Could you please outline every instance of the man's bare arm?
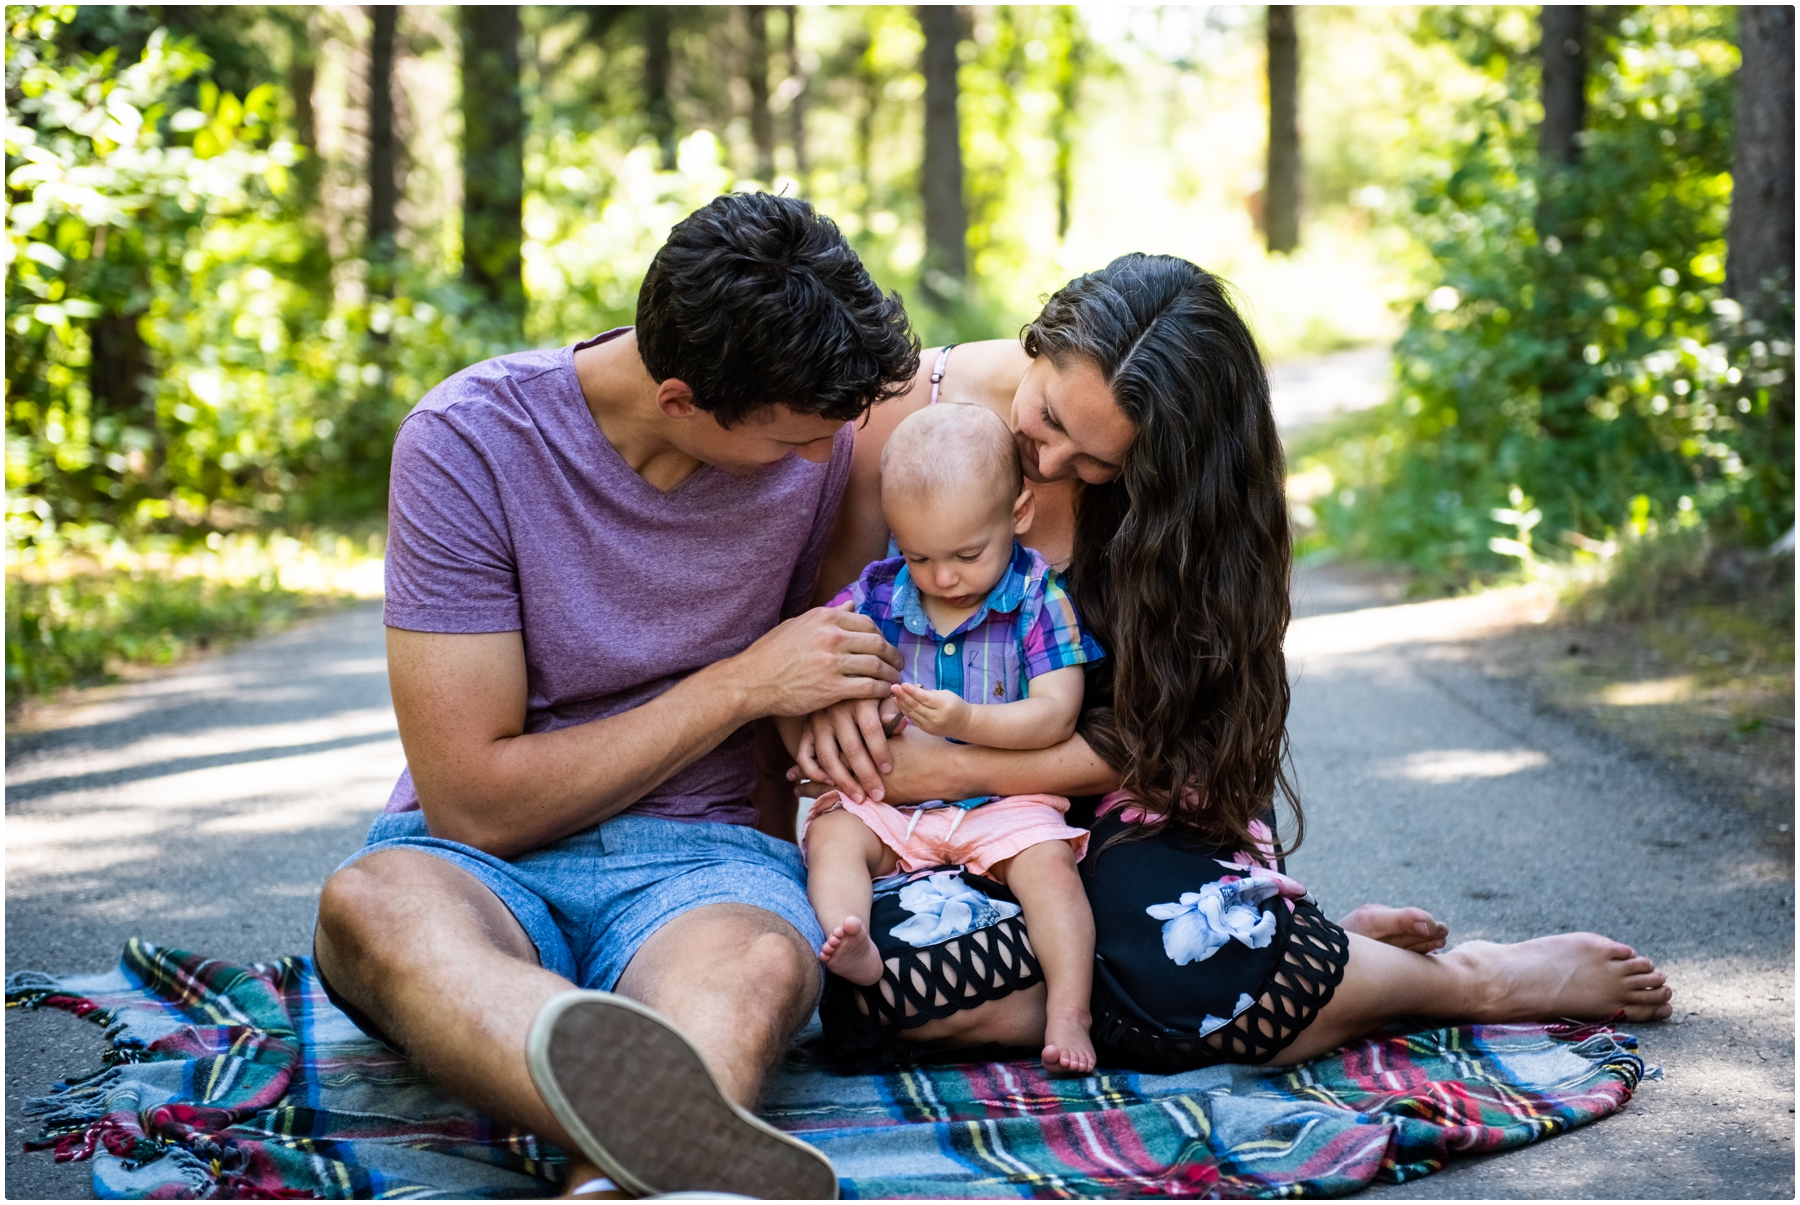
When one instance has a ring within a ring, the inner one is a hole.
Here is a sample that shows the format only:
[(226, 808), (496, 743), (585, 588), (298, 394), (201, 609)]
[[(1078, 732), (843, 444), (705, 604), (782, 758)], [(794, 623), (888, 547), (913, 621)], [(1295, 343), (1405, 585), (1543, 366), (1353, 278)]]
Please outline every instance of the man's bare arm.
[(629, 806), (743, 725), (761, 716), (802, 714), (844, 699), (882, 697), (897, 677), (898, 656), (867, 619), (846, 610), (810, 611), (777, 627), (740, 654), (702, 669), (642, 706), (622, 714), (553, 732), (525, 735), (527, 675), (521, 634), (446, 635), (389, 629), (390, 680), (401, 736), (419, 798), (433, 834), (508, 858), (596, 824)]

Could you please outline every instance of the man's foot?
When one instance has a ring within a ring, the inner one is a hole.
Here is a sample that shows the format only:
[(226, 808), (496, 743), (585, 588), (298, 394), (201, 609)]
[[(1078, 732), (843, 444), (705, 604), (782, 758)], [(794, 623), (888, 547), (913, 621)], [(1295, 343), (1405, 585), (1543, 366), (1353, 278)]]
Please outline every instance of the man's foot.
[(1548, 936), (1510, 945), (1468, 941), (1440, 956), (1460, 963), (1473, 973), (1479, 995), (1471, 1001), (1473, 1018), (1486, 1022), (1539, 1021), (1561, 1018), (1606, 1021), (1619, 1017), (1632, 1022), (1660, 1020), (1671, 1016), (1671, 990), (1652, 960), (1638, 956), (1633, 948), (1591, 932)]
[(881, 980), (883, 968), (879, 951), (860, 918), (850, 915), (828, 936), (820, 952), (820, 960), (831, 972), (853, 983), (865, 986), (871, 985)]
[(556, 1199), (579, 1200), (617, 1200), (636, 1199), (633, 1195), (621, 1189), (609, 1178), (597, 1175), (576, 1176), (571, 1175), (565, 1189)]
[(1421, 908), (1395, 908), (1384, 905), (1366, 904), (1353, 910), (1337, 922), (1346, 931), (1377, 941), (1421, 953), (1429, 953), (1443, 947), (1447, 941), (1448, 927)]
[(818, 1150), (768, 1125), (727, 1097), (697, 1051), (674, 1027), (651, 1009), (624, 997), (596, 991), (570, 991), (554, 997), (542, 1007), (528, 1035), (526, 1055), (532, 1080), (558, 1122), (579, 1147), (582, 1156), (623, 1191), (641, 1196), (685, 1192), (740, 1194), (761, 1199), (837, 1199), (838, 1181), (829, 1160)]
[(1050, 1072), (1087, 1073), (1095, 1068), (1097, 1060), (1091, 1037), (1091, 1016), (1084, 1010), (1052, 1008), (1046, 1020), (1045, 1045), (1041, 1057), (1044, 1068)]

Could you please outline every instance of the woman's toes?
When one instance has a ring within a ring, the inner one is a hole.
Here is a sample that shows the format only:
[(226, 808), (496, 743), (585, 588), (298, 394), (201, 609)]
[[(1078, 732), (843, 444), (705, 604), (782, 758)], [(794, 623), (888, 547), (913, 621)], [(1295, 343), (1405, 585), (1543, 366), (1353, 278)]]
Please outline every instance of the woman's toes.
[(1672, 1007), (1666, 1003), (1661, 1004), (1641, 1004), (1629, 1005), (1623, 1009), (1625, 1020), (1635, 1022), (1666, 1019), (1672, 1014)]

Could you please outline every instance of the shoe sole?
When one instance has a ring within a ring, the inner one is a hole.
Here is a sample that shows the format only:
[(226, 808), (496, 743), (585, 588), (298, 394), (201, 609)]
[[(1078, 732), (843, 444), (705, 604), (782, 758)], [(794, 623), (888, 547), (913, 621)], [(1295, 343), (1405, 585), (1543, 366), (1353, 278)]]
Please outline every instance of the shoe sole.
[(766, 1199), (833, 1200), (838, 1198), (838, 1179), (828, 1159), (813, 1147), (766, 1124), (728, 1098), (691, 1044), (661, 1016), (636, 1001), (602, 991), (571, 991), (550, 999), (535, 1018), (526, 1043), (529, 1072), (546, 1104), (589, 1159), (627, 1191), (647, 1195), (677, 1191), (724, 1192)]

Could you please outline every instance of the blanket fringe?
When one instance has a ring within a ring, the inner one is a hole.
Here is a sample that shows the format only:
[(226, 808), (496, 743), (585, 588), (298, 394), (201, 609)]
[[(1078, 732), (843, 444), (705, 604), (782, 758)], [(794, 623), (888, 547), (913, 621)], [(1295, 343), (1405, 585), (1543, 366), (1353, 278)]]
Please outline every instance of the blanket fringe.
[(1634, 1035), (1620, 1035), (1608, 1029), (1602, 1029), (1570, 1046), (1571, 1052), (1599, 1065), (1631, 1069), (1633, 1085), (1644, 1079), (1662, 1079), (1661, 1066), (1649, 1066), (1635, 1051), (1637, 1040)]
[(23, 1108), (27, 1115), (41, 1118), (46, 1126), (62, 1126), (91, 1123), (105, 1116), (106, 1091), (119, 1079), (121, 1073), (116, 1069), (108, 1069), (89, 1079), (76, 1083), (63, 1082), (53, 1086), (51, 1095), (26, 1099)]

